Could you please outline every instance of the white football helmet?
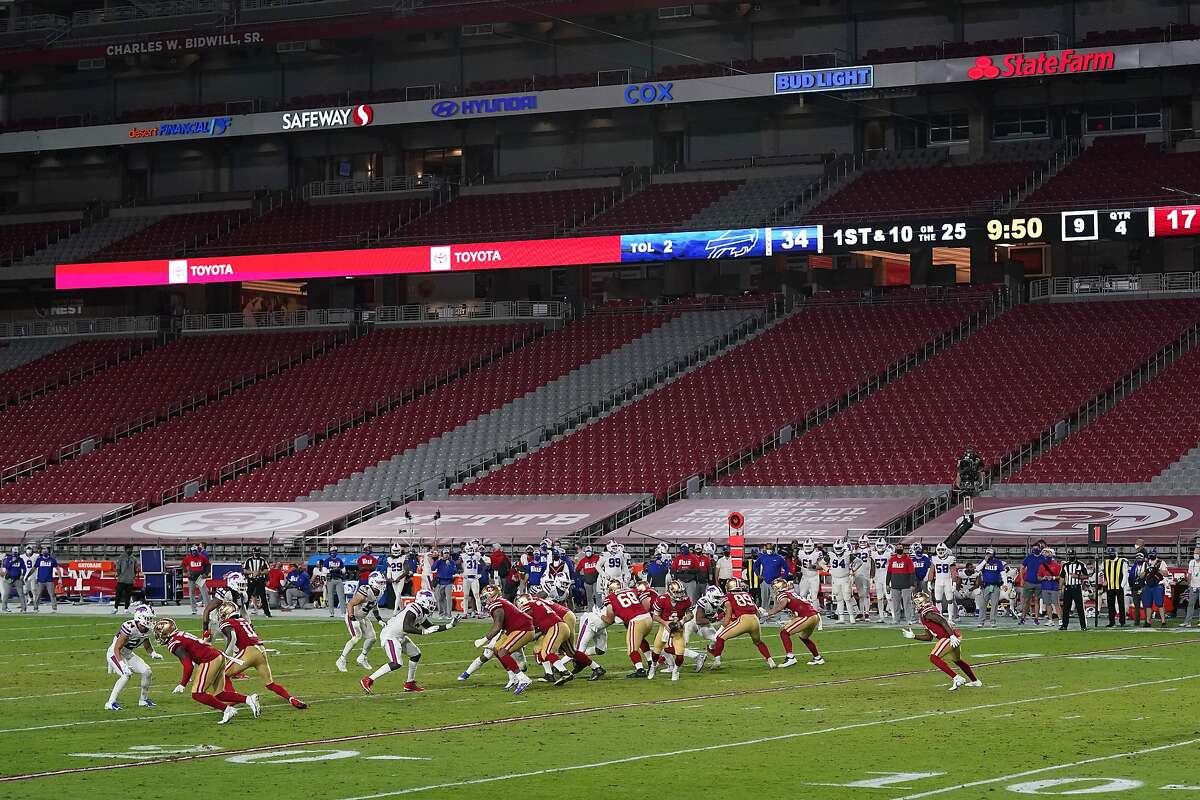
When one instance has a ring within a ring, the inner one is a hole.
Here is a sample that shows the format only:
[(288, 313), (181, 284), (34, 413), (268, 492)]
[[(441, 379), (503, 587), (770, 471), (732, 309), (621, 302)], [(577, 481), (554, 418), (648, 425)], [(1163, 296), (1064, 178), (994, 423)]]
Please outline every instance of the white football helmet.
[(923, 553), (923, 545), (920, 541), (912, 543), (912, 551), (918, 554)]
[(703, 597), (715, 601), (723, 601), (724, 595), (718, 586), (710, 585), (705, 590)]
[(809, 538), (804, 541), (803, 546), (803, 552), (808, 555), (810, 555), (815, 551), (816, 545), (813, 539)]
[(403, 554), (403, 550), (402, 546), (398, 543), (393, 543), (390, 548), (390, 556), (393, 558), (400, 558)]
[(858, 545), (859, 549), (869, 549), (871, 545), (869, 537), (865, 533), (859, 537), (858, 541)]
[(377, 572), (372, 572), (368, 578), (367, 585), (376, 592), (381, 593), (386, 589), (388, 582), (386, 577), (383, 573)]
[(886, 551), (887, 547), (887, 542), (883, 537), (876, 539), (875, 544), (875, 548), (877, 552), (882, 554)]
[(656, 557), (662, 556), (668, 554), (668, 546), (664, 543), (660, 543), (656, 545), (654, 553)]
[(572, 588), (573, 582), (569, 575), (565, 574), (559, 574), (553, 578), (552, 583), (553, 588), (557, 595), (556, 599), (560, 601), (568, 597)]
[(939, 557), (945, 557), (949, 554), (950, 550), (948, 546), (944, 543), (939, 543), (936, 548), (936, 552)]
[(844, 540), (840, 539), (835, 541), (832, 547), (835, 554), (841, 555), (845, 552), (846, 544)]
[(706, 555), (710, 556), (715, 555), (716, 551), (716, 546), (714, 542), (708, 541), (703, 544), (702, 552)]
[(146, 604), (140, 604), (133, 609), (132, 618), (137, 626), (145, 630), (149, 630), (153, 625), (156, 616), (152, 607)]
[(243, 594), (248, 590), (248, 581), (244, 574), (240, 572), (232, 572), (226, 574), (224, 579), (228, 588)]
[(609, 541), (606, 545), (606, 550), (609, 554), (616, 555), (620, 553), (623, 548), (620, 544), (615, 541)]
[(419, 608), (429, 613), (434, 613), (437, 609), (437, 599), (431, 591), (423, 589), (417, 592), (414, 598), (414, 603)]

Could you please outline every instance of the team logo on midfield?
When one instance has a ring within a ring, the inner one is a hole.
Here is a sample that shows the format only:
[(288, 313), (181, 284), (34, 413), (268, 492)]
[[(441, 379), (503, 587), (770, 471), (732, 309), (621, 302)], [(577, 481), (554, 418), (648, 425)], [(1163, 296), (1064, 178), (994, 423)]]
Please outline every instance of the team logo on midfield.
[(301, 531), (320, 516), (318, 512), (293, 506), (239, 506), (226, 508), (200, 509), (150, 517), (132, 524), (130, 529), (139, 533), (167, 537), (189, 537), (202, 535), (211, 537), (238, 536), (279, 531)]

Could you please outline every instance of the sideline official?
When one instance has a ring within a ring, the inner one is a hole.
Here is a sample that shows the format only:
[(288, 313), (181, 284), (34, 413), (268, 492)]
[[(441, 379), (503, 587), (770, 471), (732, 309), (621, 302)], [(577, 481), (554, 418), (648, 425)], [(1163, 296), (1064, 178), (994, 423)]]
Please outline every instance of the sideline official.
[(1086, 566), (1076, 555), (1073, 551), (1068, 551), (1066, 560), (1061, 566), (1061, 577), (1063, 588), (1062, 613), (1062, 620), (1060, 630), (1068, 630), (1073, 605), (1076, 609), (1081, 630), (1086, 630), (1085, 614), (1083, 599), (1083, 583), (1090, 576)]
[(1108, 623), (1106, 627), (1113, 627), (1116, 623), (1119, 614), (1120, 625), (1124, 627), (1126, 623), (1126, 616), (1124, 583), (1128, 568), (1128, 561), (1123, 557), (1119, 556), (1115, 548), (1109, 547), (1106, 552), (1106, 557), (1103, 567), (1108, 615)]
[(268, 577), (269, 563), (262, 557), (260, 548), (253, 548), (250, 557), (243, 563), (243, 570), (248, 582), (248, 591), (247, 606), (251, 599), (258, 598), (263, 612), (266, 617), (271, 617), (270, 605), (266, 591), (266, 585)]

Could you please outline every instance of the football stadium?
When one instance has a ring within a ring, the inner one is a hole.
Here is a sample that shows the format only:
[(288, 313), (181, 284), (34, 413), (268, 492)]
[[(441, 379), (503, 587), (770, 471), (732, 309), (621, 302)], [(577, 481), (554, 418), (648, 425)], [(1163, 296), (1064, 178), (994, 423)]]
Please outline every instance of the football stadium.
[(1200, 799), (1200, 25), (1200, 3), (1189, 0), (802, 0), (676, 4), (662, 0), (0, 0), (0, 800), (135, 800), (205, 795), (350, 800), (468, 795), (500, 798), (801, 797), (816, 800), (971, 800), (1022, 795)]

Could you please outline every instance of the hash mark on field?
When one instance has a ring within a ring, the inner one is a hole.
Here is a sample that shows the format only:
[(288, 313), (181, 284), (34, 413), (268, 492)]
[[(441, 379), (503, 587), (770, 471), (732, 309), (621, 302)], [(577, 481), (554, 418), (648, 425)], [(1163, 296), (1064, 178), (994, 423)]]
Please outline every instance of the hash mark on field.
[(1061, 718), (1064, 720), (1069, 720), (1078, 719), (1082, 718), (1082, 715), (1068, 715)]
[(1062, 688), (1062, 686), (1060, 685), (1050, 685), (1043, 688), (1046, 690), (1050, 690)]
[(752, 706), (748, 707), (746, 707), (742, 710), (760, 710), (764, 707), (760, 706)]
[(1005, 713), (1003, 714), (994, 715), (996, 719), (1003, 718), (1008, 718), (1016, 715), (1013, 713)]
[(1175, 688), (1169, 688), (1161, 690), (1164, 692), (1173, 692), (1178, 690)]
[(429, 757), (419, 757), (395, 755), (379, 755), (375, 756), (365, 756), (363, 760), (382, 761), (393, 760), (416, 761), (430, 761), (433, 759)]

